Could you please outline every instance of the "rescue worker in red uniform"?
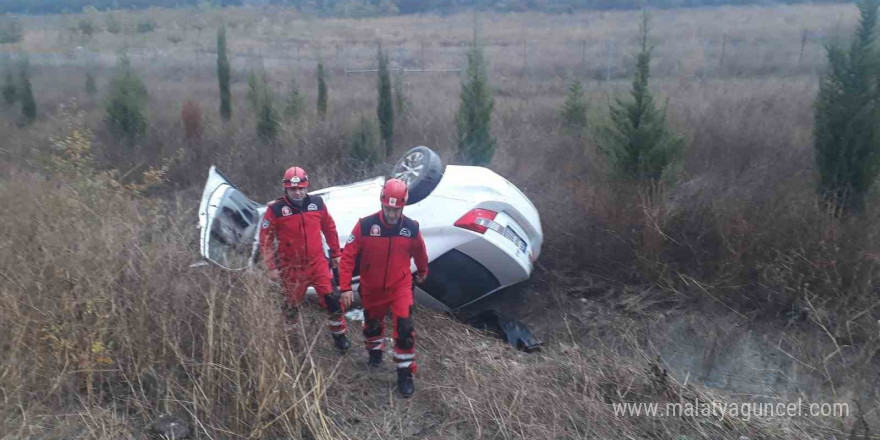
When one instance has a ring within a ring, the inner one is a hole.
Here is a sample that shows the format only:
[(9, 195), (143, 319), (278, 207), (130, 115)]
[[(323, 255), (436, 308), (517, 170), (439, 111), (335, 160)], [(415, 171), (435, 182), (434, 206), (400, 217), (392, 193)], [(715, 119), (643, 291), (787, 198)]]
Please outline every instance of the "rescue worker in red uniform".
[(323, 250), (321, 233), (329, 246), (331, 266), (338, 267), (341, 254), (336, 226), (321, 197), (306, 194), (309, 183), (307, 172), (299, 167), (291, 167), (284, 173), (283, 184), (285, 194), (268, 205), (261, 224), (259, 240), (264, 262), (269, 271), (269, 277), (280, 279), (284, 287), (289, 313), (294, 314), (304, 299), (307, 288), (311, 285), (315, 288), (320, 303), (329, 313), (327, 323), (336, 347), (341, 350), (347, 350), (351, 344), (346, 336), (345, 307), (341, 305), (339, 292), (333, 293), (330, 268)]
[(341, 303), (348, 307), (353, 299), (352, 278), (358, 267), (360, 278), (360, 296), (364, 309), (364, 321), (363, 332), (371, 366), (381, 366), (384, 344), (384, 321), (389, 308), (392, 314), (394, 346), (394, 355), (398, 376), (398, 389), (402, 396), (409, 397), (414, 393), (413, 374), (418, 369), (415, 360), (415, 334), (412, 316), (413, 292), (411, 269), (411, 260), (415, 260), (417, 270), (416, 283), (422, 283), (428, 275), (428, 260), (425, 244), (416, 221), (401, 215), (408, 198), (407, 185), (399, 179), (390, 179), (384, 185), (380, 198), (382, 209), (373, 215), (360, 219), (354, 228), (344, 248), (340, 265), (340, 288), (342, 292)]

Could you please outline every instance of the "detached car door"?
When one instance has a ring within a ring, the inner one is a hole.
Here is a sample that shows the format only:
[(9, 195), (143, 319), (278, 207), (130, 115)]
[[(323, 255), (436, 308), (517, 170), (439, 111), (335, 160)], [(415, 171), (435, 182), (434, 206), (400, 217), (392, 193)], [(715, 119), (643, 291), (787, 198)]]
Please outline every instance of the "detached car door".
[(258, 255), (258, 228), (266, 207), (249, 199), (220, 172), (212, 165), (202, 196), (199, 209), (200, 249), (203, 258), (221, 267), (232, 270), (242, 270), (254, 264)]

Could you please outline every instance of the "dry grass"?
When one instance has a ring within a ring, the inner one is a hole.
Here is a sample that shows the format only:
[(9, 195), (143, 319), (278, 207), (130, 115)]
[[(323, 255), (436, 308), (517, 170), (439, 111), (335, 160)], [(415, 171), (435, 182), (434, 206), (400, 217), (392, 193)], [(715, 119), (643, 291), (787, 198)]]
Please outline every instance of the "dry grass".
[[(426, 368), (418, 402), (402, 403), (391, 398), (391, 376), (364, 374), (354, 353), (339, 363), (319, 341), (315, 369), (302, 361), (317, 324), (290, 355), (275, 322), (254, 318), (272, 315), (276, 299), (258, 275), (192, 272), (194, 207), (208, 165), (216, 164), (257, 201), (276, 197), (276, 177), (292, 162), (306, 167), (319, 187), (382, 172), (350, 161), (344, 146), (351, 122), (375, 112), (375, 76), (343, 74), (346, 68), (373, 67), (376, 39), (381, 37), (398, 67), (459, 68), (474, 24), (471, 15), (316, 20), (287, 9), (163, 10), (117, 13), (129, 25), (151, 15), (161, 26), (154, 33), (113, 35), (104, 32), (87, 41), (67, 30), (80, 16), (25, 18), (26, 41), (15, 48), (30, 52), (40, 117), (33, 127), (16, 127), (17, 109), (0, 108), (4, 163), (4, 206), (23, 207), (3, 212), (1, 331), (16, 342), (3, 347), (2, 388), (10, 439), (33, 429), (61, 437), (76, 426), (81, 436), (136, 437), (141, 422), (167, 410), (214, 422), (200, 430), (216, 437), (253, 434), (278, 404), (285, 409), (312, 390), (331, 397), (320, 404), (310, 397), (261, 435), (325, 435), (323, 414), (329, 414), (337, 437), (582, 437), (603, 438), (690, 437), (809, 438), (847, 435), (806, 424), (703, 426), (704, 421), (610, 421), (602, 392), (621, 389), (623, 377), (652, 399), (646, 342), (651, 330), (622, 331), (664, 318), (674, 306), (710, 315), (720, 309), (731, 326), (765, 325), (785, 332), (777, 346), (795, 359), (818, 391), (835, 398), (859, 398), (868, 416), (876, 418), (877, 396), (858, 389), (876, 389), (878, 256), (877, 195), (864, 215), (841, 221), (816, 201), (811, 143), (812, 105), (824, 61), (823, 43), (851, 33), (858, 11), (851, 5), (825, 5), (725, 7), (654, 12), (655, 57), (652, 88), (688, 144), (676, 181), (648, 190), (609, 180), (603, 157), (595, 152), (610, 101), (626, 92), (638, 12), (584, 12), (572, 15), (501, 14), (480, 16), (496, 100), (493, 129), (500, 145), (491, 167), (518, 185), (538, 206), (546, 233), (540, 289), (547, 293), (547, 314), (568, 310), (585, 286), (604, 279), (619, 293), (607, 315), (637, 316), (643, 321), (609, 321), (604, 329), (572, 317), (572, 331), (554, 327), (548, 352), (540, 358), (522, 357), (433, 316), (420, 317)], [(408, 106), (396, 127), (397, 153), (417, 143), (431, 146), (446, 159), (453, 159), (459, 78), (452, 73), (404, 75)], [(43, 169), (51, 134), (65, 136), (70, 132), (57, 107), (75, 96), (85, 112), (83, 126), (94, 131), (94, 166), (116, 172), (117, 183), (142, 185), (144, 170), (162, 169), (169, 182), (133, 195), (127, 190), (83, 186), (82, 180), (21, 170)], [(131, 147), (120, 144), (103, 130), (103, 95), (117, 49), (127, 47), (150, 92), (150, 134)], [(281, 104), (291, 74), (296, 74), (309, 106), (300, 121), (285, 121), (278, 141), (265, 146), (255, 138), (253, 117), (245, 102), (248, 70), (266, 69)], [(233, 121), (221, 122), (214, 69), (214, 25), (222, 19), (228, 23), (233, 75)], [(569, 78), (583, 79), (590, 101), (590, 133), (582, 139), (562, 134), (558, 113)], [(326, 121), (315, 119), (315, 64), (320, 55), (330, 70), (330, 110)], [(202, 141), (186, 141), (180, 106), (192, 100), (203, 112)], [(94, 342), (103, 343), (115, 363), (96, 373)], [(97, 69), (99, 96), (89, 99), (84, 90), (86, 66)], [(673, 384), (674, 395), (702, 392)], [(711, 327), (714, 340), (724, 342), (725, 332)], [(539, 327), (557, 319), (534, 315)], [(74, 414), (78, 417), (38, 419), (49, 414)]]
[[(229, 24), (230, 49), (234, 55), (233, 66), (245, 66), (262, 56), (276, 68), (312, 69), (320, 53), (334, 71), (374, 65), (376, 39), (385, 40), (395, 62), (408, 67), (461, 67), (464, 58), (462, 44), (472, 38), (473, 18), (469, 13), (449, 16), (424, 15), (362, 19), (318, 19), (297, 14), (294, 9), (270, 8), (235, 8), (219, 10), (159, 10), (113, 13), (122, 22), (133, 24), (150, 16), (160, 25), (156, 32), (117, 34), (102, 32), (89, 39), (69, 30), (83, 17), (75, 15), (25, 19), (26, 38), (21, 47), (31, 53), (65, 53), (83, 59), (77, 52), (96, 50), (91, 60), (105, 63), (114, 50), (125, 48), (163, 63), (191, 63), (194, 54), (202, 53), (205, 71), (211, 71), (214, 31), (221, 20)], [(848, 36), (858, 14), (850, 5), (820, 5), (728, 7), (654, 11), (653, 37), (657, 43), (657, 74), (662, 76), (751, 75), (812, 72), (824, 65), (823, 43), (831, 38)], [(482, 32), (496, 77), (520, 75), (525, 67), (537, 81), (574, 68), (595, 77), (605, 77), (610, 66), (614, 77), (625, 73), (636, 44), (633, 29), (639, 13), (632, 11), (585, 11), (570, 15), (527, 13), (481, 15)], [(96, 14), (92, 20), (103, 28), (108, 14)], [(175, 44), (168, 39), (177, 35), (183, 40)]]
[[(322, 327), (323, 314), (315, 308), (305, 309), (301, 327), (289, 338), (280, 329), (279, 302), (278, 291), (259, 274), (222, 272), (209, 268), (188, 268), (192, 256), (191, 210), (178, 211), (169, 206), (146, 206), (131, 198), (129, 192), (70, 177), (56, 184), (31, 173), (5, 168), (0, 201), (21, 209), (5, 211), (0, 272), (5, 280), (0, 297), (0, 330), (8, 337), (3, 347), (0, 389), (3, 395), (1, 438), (143, 438), (146, 424), (162, 413), (176, 414), (195, 428), (196, 438), (675, 438), (822, 438), (829, 433), (843, 434), (845, 426), (834, 421), (780, 420), (726, 421), (710, 418), (676, 418), (614, 417), (612, 402), (727, 401), (731, 398), (698, 386), (681, 384), (655, 367), (641, 347), (637, 321), (622, 318), (589, 324), (572, 315), (564, 320), (568, 337), (559, 334), (541, 355), (526, 355), (450, 319), (422, 310), (418, 312), (420, 370), (417, 398), (402, 401), (395, 395), (393, 370), (367, 371), (360, 348), (342, 357), (333, 351)], [(593, 333), (594, 343), (580, 342)]]
[[(417, 383), (417, 398), (401, 402), (394, 393), (393, 372), (389, 366), (375, 372), (367, 370), (361, 350), (345, 356), (328, 396), (328, 413), (348, 437), (353, 438), (681, 438), (698, 439), (729, 438), (822, 438), (829, 433), (845, 434), (843, 425), (831, 420), (731, 420), (723, 421), (709, 418), (615, 417), (612, 403), (628, 402), (733, 401), (730, 397), (703, 387), (682, 384), (663, 372), (664, 366), (653, 367), (655, 360), (641, 349), (636, 322), (619, 319), (587, 324), (573, 315), (566, 318), (564, 325), (580, 326), (575, 332), (553, 340), (542, 353), (535, 355), (524, 354), (448, 318), (420, 309), (417, 314), (420, 367)], [(581, 340), (581, 333), (603, 331), (609, 334), (600, 341), (596, 336)], [(330, 366), (338, 356), (326, 348), (324, 361)]]
[(186, 218), (194, 213), (134, 198), (130, 189), (118, 188), (109, 178), (80, 170), (79, 174), (55, 174), (53, 180), (5, 166), (0, 201), (17, 209), (3, 210), (2, 249), (0, 253), (0, 331), (4, 336), (0, 385), (3, 397), (1, 438), (144, 438), (143, 427), (160, 414), (169, 413), (185, 418), (203, 438), (284, 436), (290, 438), (333, 438), (321, 407), (327, 372), (314, 367), (311, 350), (316, 338), (303, 336), (283, 337), (279, 320), (263, 318), (277, 315), (278, 294), (262, 277), (191, 268), (194, 232)]

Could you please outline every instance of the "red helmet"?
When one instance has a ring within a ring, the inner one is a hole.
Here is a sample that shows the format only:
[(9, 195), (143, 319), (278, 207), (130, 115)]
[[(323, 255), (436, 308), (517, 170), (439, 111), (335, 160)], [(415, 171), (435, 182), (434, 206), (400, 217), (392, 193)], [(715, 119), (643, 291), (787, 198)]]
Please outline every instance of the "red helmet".
[(301, 188), (307, 188), (309, 185), (309, 179), (304, 169), (297, 167), (291, 167), (285, 172), (283, 180), (283, 187), (286, 188), (296, 187)]
[(381, 193), (380, 200), (383, 206), (395, 208), (401, 208), (406, 205), (408, 198), (408, 191), (406, 183), (399, 179), (388, 179), (384, 185)]

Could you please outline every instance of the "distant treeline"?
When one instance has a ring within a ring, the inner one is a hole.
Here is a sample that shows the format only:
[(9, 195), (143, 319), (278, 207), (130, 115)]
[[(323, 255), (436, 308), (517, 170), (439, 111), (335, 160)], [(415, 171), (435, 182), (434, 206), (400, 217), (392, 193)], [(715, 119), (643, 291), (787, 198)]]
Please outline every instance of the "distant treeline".
[(405, 14), (428, 12), (452, 13), (462, 9), (475, 8), (500, 11), (525, 11), (529, 10), (562, 13), (585, 9), (632, 9), (646, 6), (658, 8), (691, 7), (729, 5), (764, 4), (825, 3), (849, 3), (851, 0), (212, 0), (208, 1), (202, 0), (0, 0), (0, 13), (35, 14), (74, 13), (82, 11), (84, 7), (91, 6), (99, 10), (120, 9), (139, 9), (151, 7), (173, 8), (180, 7), (192, 7), (201, 4), (216, 6), (263, 5), (284, 5), (296, 7), (309, 12), (344, 15), (353, 11), (374, 11), (378, 14), (398, 13)]

